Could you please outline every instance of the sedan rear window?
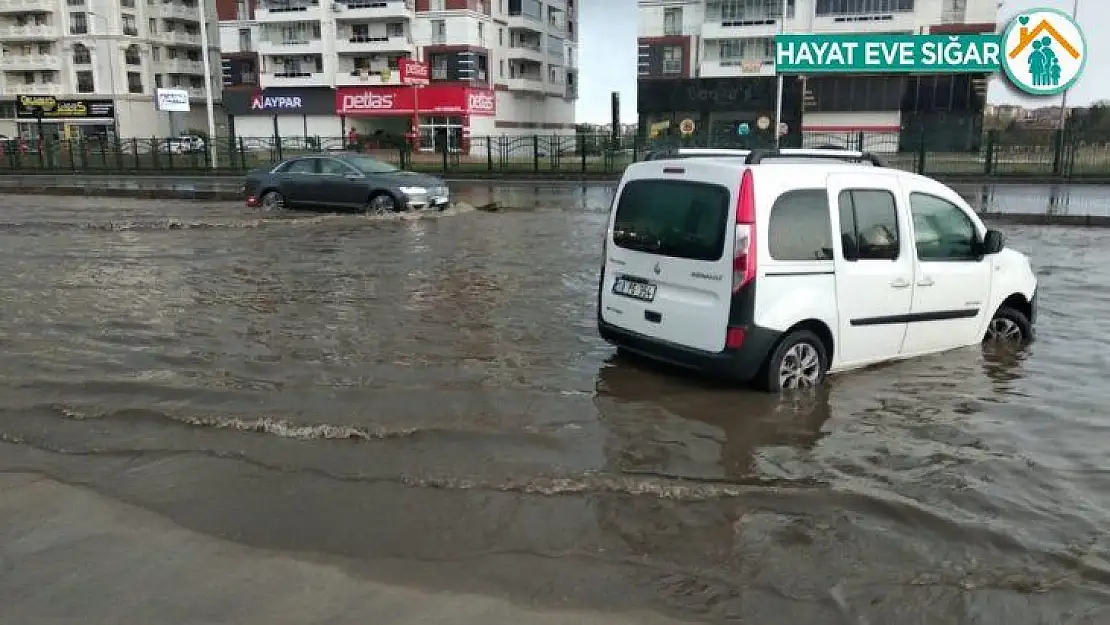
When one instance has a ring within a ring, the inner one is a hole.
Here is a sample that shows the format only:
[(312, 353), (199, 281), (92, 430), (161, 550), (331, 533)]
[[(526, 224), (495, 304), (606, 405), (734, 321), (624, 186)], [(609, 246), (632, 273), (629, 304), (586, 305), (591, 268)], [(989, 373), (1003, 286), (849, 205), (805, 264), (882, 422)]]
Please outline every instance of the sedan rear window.
[(707, 261), (720, 259), (723, 252), (729, 209), (730, 191), (725, 187), (711, 184), (673, 180), (635, 180), (625, 185), (617, 205), (613, 233), (613, 243), (620, 247), (665, 256)]

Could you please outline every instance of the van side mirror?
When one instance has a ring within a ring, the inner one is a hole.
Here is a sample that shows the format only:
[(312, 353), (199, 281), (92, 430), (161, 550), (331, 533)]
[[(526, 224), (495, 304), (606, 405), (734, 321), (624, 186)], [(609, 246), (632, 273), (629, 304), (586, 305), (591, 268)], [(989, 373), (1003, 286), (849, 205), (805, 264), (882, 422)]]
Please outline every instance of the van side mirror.
[(1005, 237), (1000, 231), (991, 229), (985, 233), (981, 249), (984, 255), (990, 255), (1000, 253), (1005, 245)]

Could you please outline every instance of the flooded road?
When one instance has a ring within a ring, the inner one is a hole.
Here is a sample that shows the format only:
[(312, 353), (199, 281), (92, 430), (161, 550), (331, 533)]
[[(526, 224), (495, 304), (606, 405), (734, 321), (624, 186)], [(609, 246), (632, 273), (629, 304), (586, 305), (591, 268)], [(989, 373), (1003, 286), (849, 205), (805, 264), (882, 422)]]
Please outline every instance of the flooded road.
[(301, 215), (262, 220), (233, 203), (180, 203), (6, 196), (0, 223), (0, 346), (0, 470), (38, 472), (156, 513), (187, 529), (245, 545), (328, 563), (354, 575), (426, 589), (480, 593), (534, 606), (652, 611), (679, 619), (793, 625), (800, 623), (1104, 623), (1110, 621), (1110, 482), (1107, 349), (1110, 257), (1100, 230), (1006, 227), (1010, 245), (1031, 253), (1040, 278), (1039, 340), (1023, 354), (985, 353), (978, 348), (837, 376), (820, 395), (787, 400), (711, 385), (673, 371), (618, 358), (596, 335), (595, 292), (607, 194), (603, 189), (551, 194), (506, 213), (465, 212), (417, 220)]

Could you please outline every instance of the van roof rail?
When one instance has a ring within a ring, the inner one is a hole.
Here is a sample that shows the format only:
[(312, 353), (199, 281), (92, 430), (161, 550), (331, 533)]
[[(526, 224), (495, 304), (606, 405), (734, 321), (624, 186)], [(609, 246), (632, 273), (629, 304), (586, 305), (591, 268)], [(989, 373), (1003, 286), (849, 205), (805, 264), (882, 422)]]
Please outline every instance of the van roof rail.
[(644, 161), (681, 158), (692, 158), (703, 157), (710, 158), (714, 157), (735, 156), (737, 157), (750, 155), (750, 150), (744, 149), (722, 148), (669, 147), (653, 150), (649, 150), (645, 155)]
[(886, 167), (885, 162), (873, 153), (850, 150), (821, 148), (817, 149), (807, 149), (785, 148), (786, 149), (754, 150), (745, 158), (745, 164), (752, 165), (758, 164), (767, 159), (780, 158), (794, 158), (798, 157), (807, 158), (838, 160), (852, 162), (867, 162), (876, 167)]

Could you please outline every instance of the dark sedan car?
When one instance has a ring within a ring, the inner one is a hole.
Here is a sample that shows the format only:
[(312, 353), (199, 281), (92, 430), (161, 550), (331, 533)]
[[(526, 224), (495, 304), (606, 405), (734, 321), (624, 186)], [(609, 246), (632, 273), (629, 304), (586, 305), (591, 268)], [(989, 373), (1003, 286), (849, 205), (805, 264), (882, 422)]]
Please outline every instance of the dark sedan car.
[(450, 205), (449, 190), (445, 182), (438, 177), (401, 170), (394, 166), (364, 155), (340, 153), (334, 154), (301, 156), (288, 159), (271, 168), (253, 170), (247, 174), (243, 187), (247, 205), (269, 211), (300, 207), (364, 211), (368, 213), (379, 214), (409, 210), (443, 209)]

